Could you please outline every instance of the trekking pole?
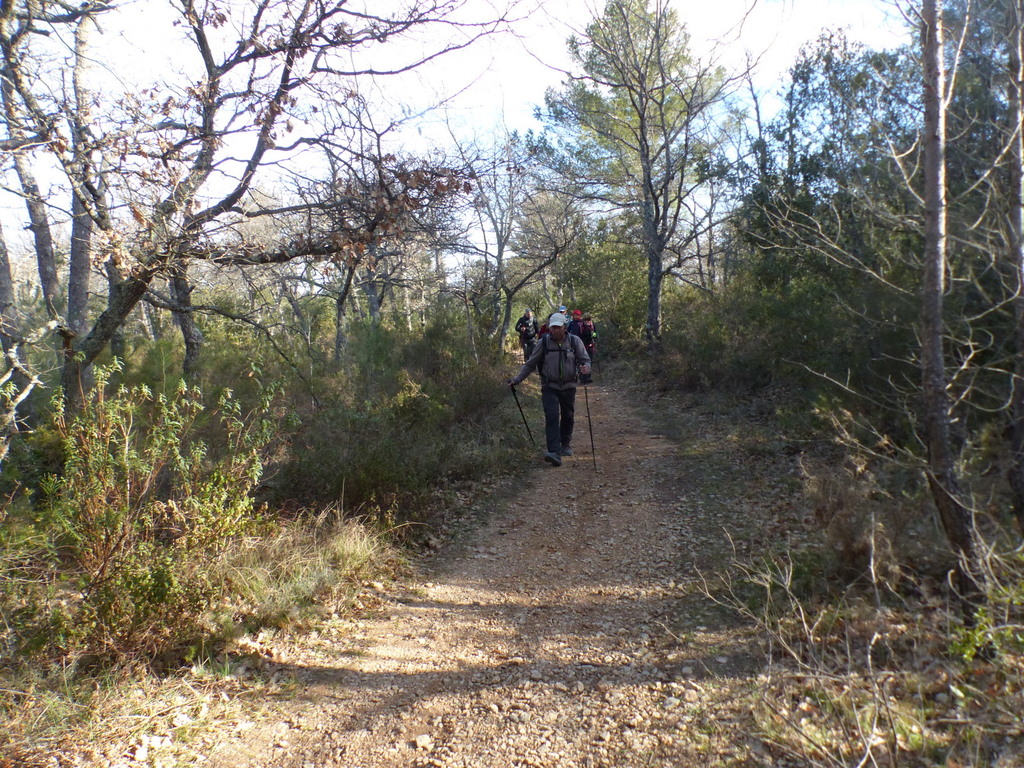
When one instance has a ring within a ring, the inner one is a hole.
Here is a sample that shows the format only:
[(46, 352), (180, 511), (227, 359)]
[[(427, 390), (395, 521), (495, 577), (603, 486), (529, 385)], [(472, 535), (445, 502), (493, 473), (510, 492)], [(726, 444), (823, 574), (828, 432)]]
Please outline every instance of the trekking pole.
[(520, 403), (515, 386), (513, 385), (509, 385), (522, 417), (532, 445), (536, 448), (536, 444), (533, 437), (526, 418)]
[(584, 384), (585, 399), (589, 432), (592, 451), (593, 462), (595, 471), (597, 471), (596, 450), (594, 443), (594, 439), (589, 405), (588, 386)]

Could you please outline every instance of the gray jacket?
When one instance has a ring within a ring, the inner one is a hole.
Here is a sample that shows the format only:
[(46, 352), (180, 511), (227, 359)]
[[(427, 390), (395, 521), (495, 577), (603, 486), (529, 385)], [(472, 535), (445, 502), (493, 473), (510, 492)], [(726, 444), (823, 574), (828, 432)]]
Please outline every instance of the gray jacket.
[(578, 367), (591, 362), (589, 355), (581, 339), (573, 334), (567, 334), (561, 344), (557, 344), (548, 333), (541, 337), (532, 354), (525, 362), (516, 376), (511, 380), (514, 385), (524, 381), (532, 371), (539, 369), (542, 386), (558, 389), (576, 388)]

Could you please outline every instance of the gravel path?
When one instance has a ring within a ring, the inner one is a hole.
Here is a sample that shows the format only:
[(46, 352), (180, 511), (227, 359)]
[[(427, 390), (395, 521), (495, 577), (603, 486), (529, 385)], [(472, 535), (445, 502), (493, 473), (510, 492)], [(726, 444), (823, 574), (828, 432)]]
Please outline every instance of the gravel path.
[[(700, 573), (723, 567), (732, 550), (754, 544), (775, 521), (736, 526), (737, 509), (785, 509), (773, 482), (785, 457), (762, 457), (744, 449), (745, 425), (694, 408), (680, 414), (670, 430), (678, 442), (648, 426), (626, 392), (610, 386), (590, 386), (589, 401), (597, 450), (597, 470), (590, 449), (583, 390), (577, 403), (577, 455), (555, 469), (538, 461), (511, 500), (497, 501), (463, 543), (434, 557), (400, 595), (390, 594), (378, 615), (300, 639), (278, 659), (298, 681), (296, 697), (273, 722), (225, 736), (206, 764), (220, 768), (364, 768), (388, 766), (645, 766), (760, 765), (758, 746), (751, 734), (750, 700), (763, 659), (748, 629), (702, 594)], [(539, 407), (529, 406), (534, 435), (541, 432)]]

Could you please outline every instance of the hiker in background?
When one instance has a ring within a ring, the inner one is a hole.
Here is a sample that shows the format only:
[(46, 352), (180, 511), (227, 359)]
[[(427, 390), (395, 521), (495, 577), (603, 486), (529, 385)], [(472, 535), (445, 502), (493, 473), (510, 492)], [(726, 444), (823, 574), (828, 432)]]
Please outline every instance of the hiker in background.
[(562, 465), (562, 456), (573, 456), (571, 445), (574, 428), (574, 411), (577, 382), (588, 384), (591, 380), (590, 358), (581, 340), (567, 332), (568, 319), (562, 313), (555, 313), (548, 319), (549, 333), (541, 336), (533, 354), (526, 360), (518, 373), (506, 383), (511, 389), (527, 378), (532, 371), (537, 370), (541, 379), (542, 402), (545, 418), (546, 452), (543, 459), (554, 466)]
[(596, 327), (590, 314), (588, 313), (582, 315), (581, 319), (578, 323), (574, 333), (581, 338), (588, 353), (592, 361), (595, 357), (595, 350), (597, 334)]
[(567, 328), (568, 332), (579, 337), (579, 325), (582, 319), (582, 312), (578, 309), (574, 309), (572, 312), (572, 317)]
[(534, 317), (531, 309), (527, 308), (522, 317), (516, 322), (515, 329), (519, 335), (519, 339), (523, 354), (524, 361), (530, 357), (536, 344), (536, 340), (539, 334), (539, 327), (537, 321)]

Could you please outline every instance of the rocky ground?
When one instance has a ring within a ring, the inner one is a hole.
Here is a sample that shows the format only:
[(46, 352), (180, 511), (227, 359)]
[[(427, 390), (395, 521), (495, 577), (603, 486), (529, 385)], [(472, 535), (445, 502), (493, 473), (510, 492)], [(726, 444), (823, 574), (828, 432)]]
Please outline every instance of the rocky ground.
[[(292, 681), (293, 697), (246, 722), (226, 725), (205, 751), (206, 765), (222, 768), (363, 768), (390, 766), (683, 766), (775, 764), (760, 749), (751, 713), (765, 657), (750, 626), (708, 597), (705, 579), (724, 572), (731, 558), (801, 525), (794, 460), (762, 434), (756, 414), (716, 409), (703, 402), (670, 411), (609, 384), (587, 390), (596, 454), (591, 451), (584, 391), (579, 391), (575, 456), (558, 469), (537, 461), (514, 489), (477, 505), (477, 525), (416, 567), (416, 574), (397, 590), (384, 589), (380, 609), (369, 617), (326, 626), (273, 651), (278, 673)], [(537, 439), (543, 435), (539, 405), (524, 402)]]

